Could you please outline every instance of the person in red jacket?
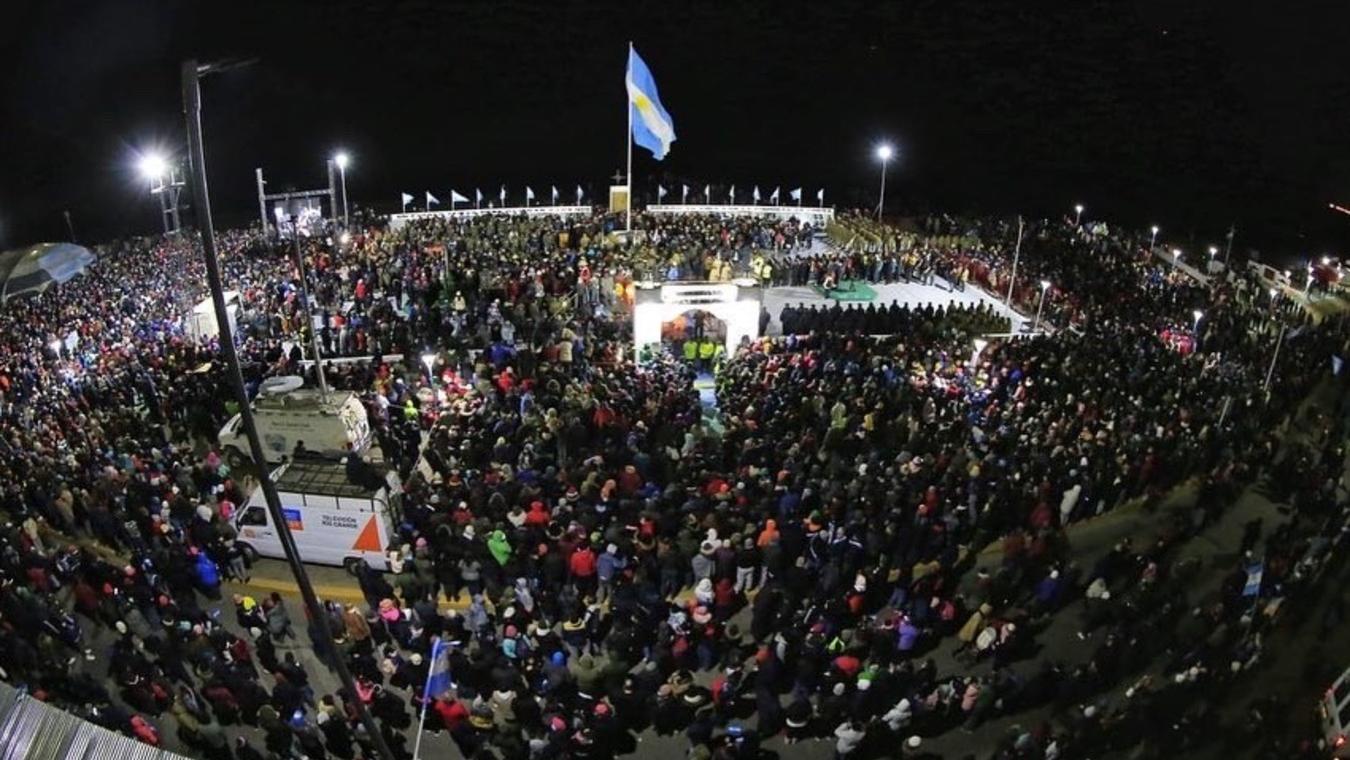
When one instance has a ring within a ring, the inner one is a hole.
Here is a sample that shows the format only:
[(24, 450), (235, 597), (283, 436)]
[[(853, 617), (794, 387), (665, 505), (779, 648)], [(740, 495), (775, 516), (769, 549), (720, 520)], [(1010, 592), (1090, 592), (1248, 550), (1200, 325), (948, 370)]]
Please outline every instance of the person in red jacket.
[(597, 557), (588, 543), (582, 543), (572, 554), (569, 560), (569, 567), (579, 595), (584, 597), (593, 595), (596, 589)]
[(543, 501), (535, 500), (530, 505), (525, 517), (525, 525), (528, 527), (542, 528), (547, 526), (551, 519), (551, 515)]

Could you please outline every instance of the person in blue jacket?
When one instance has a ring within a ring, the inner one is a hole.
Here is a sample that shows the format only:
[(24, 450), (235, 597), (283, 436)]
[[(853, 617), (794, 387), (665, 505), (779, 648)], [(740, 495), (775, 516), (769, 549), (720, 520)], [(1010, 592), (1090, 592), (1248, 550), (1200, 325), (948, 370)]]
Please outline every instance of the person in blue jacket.
[(211, 599), (219, 599), (221, 595), (220, 588), (220, 574), (215, 562), (205, 553), (194, 547), (190, 552), (195, 556), (194, 569), (198, 588)]

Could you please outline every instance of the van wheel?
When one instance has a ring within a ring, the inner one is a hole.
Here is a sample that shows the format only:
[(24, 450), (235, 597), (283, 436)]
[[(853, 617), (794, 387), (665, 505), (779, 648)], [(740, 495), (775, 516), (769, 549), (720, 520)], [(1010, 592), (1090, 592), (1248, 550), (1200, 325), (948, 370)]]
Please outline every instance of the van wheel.
[(343, 560), (343, 567), (349, 575), (354, 577), (357, 576), (360, 568), (365, 563), (364, 559), (356, 557), (349, 557)]

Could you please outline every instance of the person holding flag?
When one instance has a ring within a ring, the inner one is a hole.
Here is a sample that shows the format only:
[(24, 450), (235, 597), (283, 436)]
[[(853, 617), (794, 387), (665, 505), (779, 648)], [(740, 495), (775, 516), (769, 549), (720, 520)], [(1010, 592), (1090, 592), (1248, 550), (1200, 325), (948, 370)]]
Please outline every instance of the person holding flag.
[(449, 660), (450, 644), (437, 636), (432, 642), (431, 660), (427, 679), (422, 696), (421, 713), (413, 754), (414, 759), (418, 758), (427, 709), (430, 703), (440, 699), (455, 688), (451, 673)]

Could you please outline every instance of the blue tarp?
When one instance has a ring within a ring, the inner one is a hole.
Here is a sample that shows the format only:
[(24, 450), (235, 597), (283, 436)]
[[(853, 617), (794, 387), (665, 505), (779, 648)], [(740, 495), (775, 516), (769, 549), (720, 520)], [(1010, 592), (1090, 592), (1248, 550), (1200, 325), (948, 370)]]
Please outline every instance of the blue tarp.
[(0, 253), (0, 302), (25, 293), (44, 291), (54, 283), (64, 283), (84, 271), (95, 259), (94, 254), (84, 247), (69, 243), (42, 243)]

